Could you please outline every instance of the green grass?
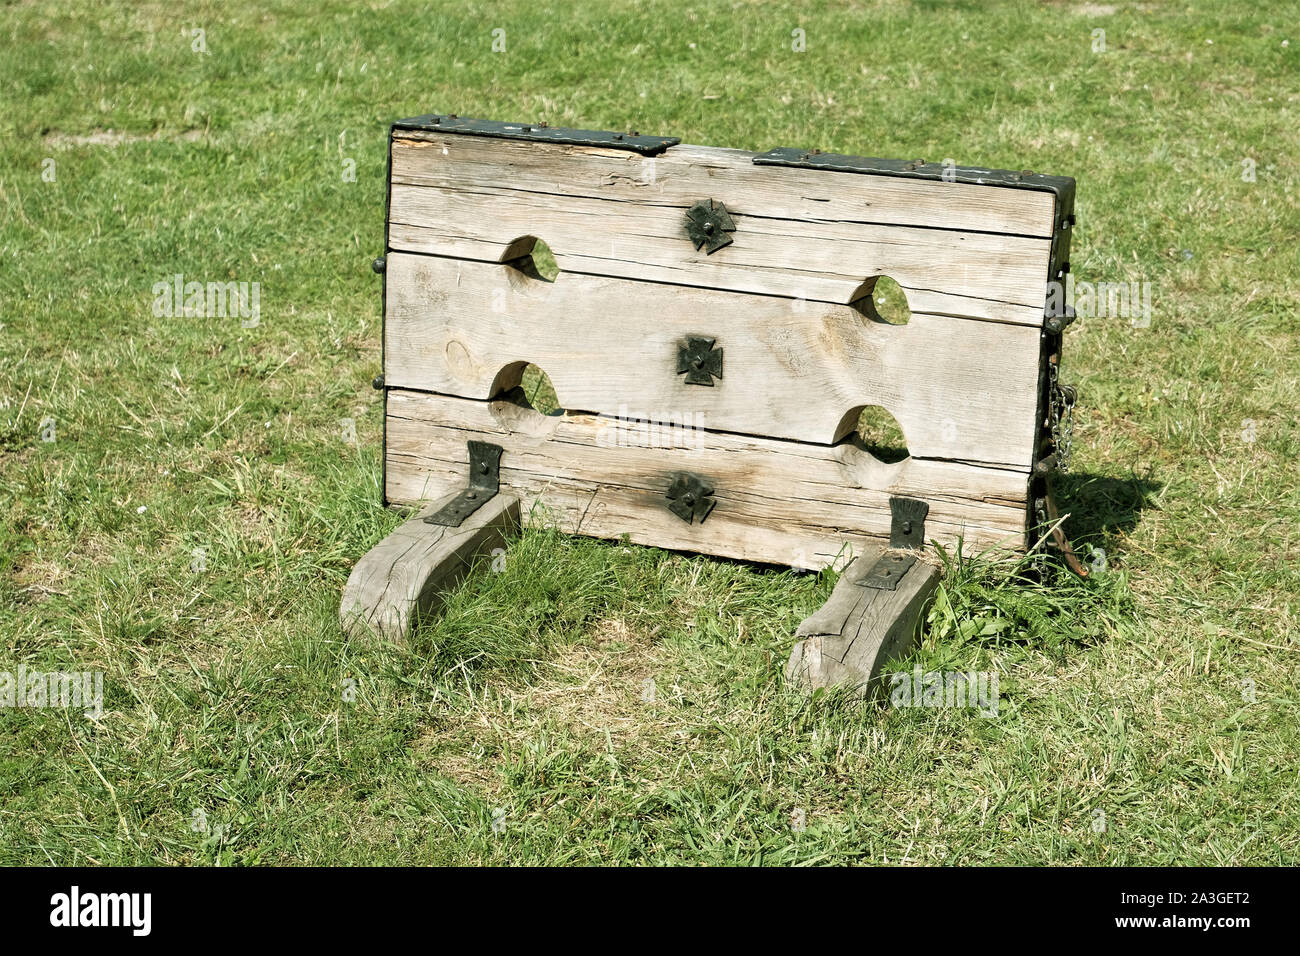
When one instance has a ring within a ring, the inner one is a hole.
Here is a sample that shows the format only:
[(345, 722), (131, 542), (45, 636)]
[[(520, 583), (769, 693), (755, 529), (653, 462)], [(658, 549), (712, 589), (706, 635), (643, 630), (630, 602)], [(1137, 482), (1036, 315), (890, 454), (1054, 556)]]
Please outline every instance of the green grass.
[[(0, 255), (0, 669), (104, 670), (106, 711), (99, 722), (59, 710), (0, 710), (0, 863), (842, 863), (1278, 864), (1300, 859), (1297, 753), (1300, 557), (1297, 186), (1298, 4), (1147, 3), (1137, 6), (996, 3), (447, 5), (238, 2), (218, 4), (6, 3), (0, 13)], [(1019, 567), (948, 557), (952, 563), (915, 662), (926, 668), (999, 672), (1001, 712), (866, 709), (836, 694), (797, 695), (780, 678), (797, 623), (827, 596), (833, 580), (530, 530), (510, 543), (503, 571), (473, 575), (407, 650), (348, 647), (337, 630), (337, 600), (351, 564), (399, 521), (379, 507), (379, 292), (368, 263), (382, 246), (386, 122), (427, 111), (679, 135), (684, 141), (756, 149), (787, 145), (1076, 175), (1080, 192), (1072, 269), (1081, 280), (1153, 282), (1152, 325), (1084, 319), (1068, 332), (1064, 377), (1081, 385), (1074, 471), (1061, 487), (1074, 538), (1105, 551), (1108, 572), (1083, 583), (1034, 558)], [(262, 320), (155, 317), (151, 286), (178, 273), (203, 281), (259, 281)], [(192, 27), (205, 29), (206, 55), (192, 51)], [(1106, 30), (1107, 53), (1090, 52), (1095, 28)], [(790, 51), (793, 29), (806, 30), (807, 52)], [(507, 52), (490, 52), (496, 27), (506, 29)]]

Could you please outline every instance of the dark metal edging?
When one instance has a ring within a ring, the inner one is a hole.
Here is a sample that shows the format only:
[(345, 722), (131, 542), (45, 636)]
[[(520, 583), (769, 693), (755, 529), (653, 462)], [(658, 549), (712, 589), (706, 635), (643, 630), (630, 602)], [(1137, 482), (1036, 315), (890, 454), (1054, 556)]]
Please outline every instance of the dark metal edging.
[(412, 130), (471, 135), (513, 140), (602, 147), (628, 150), (647, 156), (656, 155), (681, 142), (680, 138), (642, 135), (635, 131), (623, 132), (601, 131), (552, 127), (545, 123), (511, 123), (477, 119), (450, 114), (426, 114), (421, 116), (395, 121), (390, 130)]
[(754, 165), (795, 167), (817, 170), (873, 175), (1051, 192), (1057, 197), (1053, 233), (1069, 228), (1073, 221), (1075, 182), (1074, 178), (1045, 175), (1028, 170), (1016, 171), (927, 163), (923, 160), (896, 160), (856, 156), (782, 147), (753, 156)]
[(381, 475), (381, 507), (389, 508), (389, 500), (387, 496), (387, 405), (389, 390), (386, 380), (386, 327), (387, 259), (391, 253), (390, 238), (392, 168), (392, 146), (397, 122), (390, 125), (386, 142), (386, 167), (383, 258), (384, 268), (380, 270), (381, 280), (381, 362), (380, 379), (383, 391), (381, 414), (382, 418)]

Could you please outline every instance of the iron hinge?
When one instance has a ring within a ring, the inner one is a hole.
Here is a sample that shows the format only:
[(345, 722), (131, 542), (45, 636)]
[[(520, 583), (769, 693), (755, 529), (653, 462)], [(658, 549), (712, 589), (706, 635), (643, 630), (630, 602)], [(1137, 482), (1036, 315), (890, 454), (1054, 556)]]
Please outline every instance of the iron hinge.
[(503, 450), (501, 446), (490, 443), (470, 440), (468, 444), (469, 462), (469, 486), (433, 514), (424, 518), (425, 523), (457, 528), (485, 503), (497, 495), (499, 491), (499, 466)]
[[(1074, 307), (1060, 303), (1056, 296), (1051, 296), (1045, 309), (1044, 320), (1044, 327), (1046, 331), (1054, 335), (1060, 335), (1071, 324), (1076, 320), (1077, 315)], [(1062, 289), (1061, 295), (1065, 294)]]

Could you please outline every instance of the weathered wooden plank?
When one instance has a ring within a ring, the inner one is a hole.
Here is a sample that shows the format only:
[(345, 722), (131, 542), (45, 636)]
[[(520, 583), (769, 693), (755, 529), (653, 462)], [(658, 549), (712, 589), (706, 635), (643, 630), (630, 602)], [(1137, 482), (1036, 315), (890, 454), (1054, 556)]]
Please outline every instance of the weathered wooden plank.
[(561, 270), (848, 304), (861, 297), (866, 278), (888, 274), (904, 289), (914, 310), (1027, 325), (1041, 325), (1045, 302), (1048, 247), (1046, 240), (896, 227), (854, 227), (737, 215), (735, 242), (710, 256), (694, 249), (682, 228), (685, 209), (651, 207), (634, 213), (598, 199), (569, 199), (567, 207), (557, 208), (530, 194), (478, 194), (395, 185), (392, 190), (391, 249), (490, 261), (510, 259), (521, 236), (537, 236), (547, 241)]
[[(385, 379), (389, 385), (480, 399), (490, 398), (499, 374), (509, 364), (527, 359), (546, 370), (564, 407), (635, 418), (686, 421), (708, 428), (830, 444), (842, 438), (856, 423), (849, 411), (867, 404), (883, 406), (898, 420), (912, 456), (1028, 467), (1033, 455), (1039, 334), (1035, 329), (914, 313), (906, 326), (871, 321), (849, 306), (813, 302), (563, 273), (552, 284), (507, 265), (395, 253), (388, 255), (385, 330)], [(724, 350), (723, 377), (711, 387), (688, 385), (677, 371), (678, 343), (691, 334), (707, 334)]]
[(407, 638), (417, 618), (435, 609), (445, 591), (464, 576), (475, 558), (504, 543), (504, 535), (520, 526), (520, 508), (518, 498), (507, 494), (497, 494), (455, 528), (425, 523), (424, 517), (433, 513), (465, 485), (463, 476), (459, 481), (449, 480), (438, 486), (437, 499), (390, 533), (356, 563), (345, 587), (340, 606), (340, 622), (345, 634), (354, 641), (374, 638), (399, 643)]
[[(502, 445), (501, 486), (524, 501), (525, 514), (540, 505), (540, 512), (564, 531), (610, 538), (628, 535), (633, 542), (751, 560), (812, 567), (828, 565), (843, 545), (859, 549), (890, 536), (889, 496), (922, 497), (930, 506), (925, 535), (950, 546), (962, 535), (968, 548), (1023, 548), (1027, 471), (914, 459), (886, 466), (852, 444), (825, 446), (712, 432), (657, 432), (590, 415), (544, 416), (505, 402), (486, 402), (390, 388), (387, 399), (386, 490), (390, 502), (414, 504), (466, 472), (468, 439), (482, 440)], [(704, 523), (687, 524), (668, 510), (665, 496), (674, 472), (694, 472), (714, 484), (717, 505)]]
[[(517, 187), (508, 176), (483, 184), (455, 185), (456, 163), (442, 159), (434, 144), (395, 140), (394, 156), (412, 148), (450, 166), (451, 186), (392, 184), (388, 244), (395, 250), (500, 262), (519, 254), (521, 237), (538, 236), (548, 243), (561, 270), (847, 304), (861, 297), (868, 278), (887, 274), (902, 286), (914, 311), (1038, 326), (1042, 322), (1050, 242), (1047, 238), (837, 220), (784, 218), (773, 211), (763, 182), (796, 171), (778, 167), (754, 167), (749, 191), (713, 189), (706, 181), (691, 199), (668, 204), (652, 198), (618, 199), (605, 194), (564, 196)], [(683, 231), (685, 211), (694, 202), (709, 197), (725, 203), (737, 225), (732, 244), (711, 254), (695, 249)], [(565, 163), (552, 157), (551, 177), (560, 181), (567, 175)], [(879, 178), (821, 172), (836, 182)], [(540, 157), (560, 147), (531, 143)], [(949, 184), (927, 183), (940, 196)]]
[(899, 552), (876, 552), (857, 557), (843, 572), (827, 602), (801, 624), (786, 670), (786, 679), (807, 689), (844, 685), (867, 697), (876, 691), (885, 664), (907, 655), (916, 645), (921, 616), (937, 588), (940, 576), (938, 568), (919, 559), (903, 576), (895, 591), (866, 587), (859, 583), (879, 557), (887, 561), (899, 557)]
[(622, 150), (454, 136), (428, 131), (399, 131), (393, 155), (392, 179), (395, 183), (446, 188), (492, 188), (508, 182), (518, 189), (561, 196), (601, 196), (615, 201), (683, 206), (719, 192), (762, 196), (769, 215), (794, 220), (872, 223), (1000, 233), (1051, 238), (1054, 224), (1054, 198), (1050, 193), (970, 184), (925, 181), (784, 167), (756, 167), (749, 151), (681, 144), (653, 158)]

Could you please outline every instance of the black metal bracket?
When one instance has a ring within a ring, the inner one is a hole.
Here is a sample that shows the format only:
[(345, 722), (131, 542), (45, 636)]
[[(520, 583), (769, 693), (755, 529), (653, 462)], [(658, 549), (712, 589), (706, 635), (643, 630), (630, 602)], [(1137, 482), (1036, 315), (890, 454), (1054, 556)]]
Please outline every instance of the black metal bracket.
[(649, 156), (657, 155), (671, 146), (681, 143), (679, 137), (642, 136), (635, 130), (626, 133), (550, 127), (545, 121), (535, 124), (502, 122), (461, 117), (455, 114), (428, 114), (397, 121), (391, 125), (393, 130), (418, 130), (526, 141), (623, 149)]
[(457, 528), (485, 503), (497, 495), (499, 491), (499, 466), (503, 450), (501, 446), (490, 443), (470, 440), (468, 444), (469, 462), (469, 483), (467, 488), (433, 514), (424, 518), (425, 523)]
[(890, 553), (881, 555), (872, 565), (862, 577), (855, 579), (855, 584), (880, 590), (895, 591), (905, 575), (915, 564), (917, 559), (915, 555)]
[(928, 514), (929, 506), (925, 501), (913, 498), (891, 497), (889, 501), (891, 512), (891, 528), (890, 547), (898, 549), (911, 549), (922, 550), (925, 546), (925, 520)]
[[(1057, 453), (1061, 450), (1054, 447), (1050, 416), (1053, 398), (1051, 370), (1054, 365), (1059, 372), (1065, 329), (1077, 319), (1075, 309), (1065, 303), (1065, 281), (1070, 269), (1069, 261), (1071, 238), (1076, 221), (1074, 210), (1074, 192), (1072, 188), (1058, 193), (1055, 218), (1056, 228), (1052, 237), (1046, 281), (1047, 291), (1043, 324), (1040, 336), (1040, 353), (1036, 413), (1038, 433), (1035, 439), (1033, 463), (1027, 489), (1026, 526), (1029, 543), (1033, 544), (1041, 534), (1038, 501), (1051, 496), (1047, 490), (1047, 480), (1058, 465)], [(1068, 539), (1064, 551), (1072, 568), (1081, 567), (1068, 548)], [(1060, 538), (1064, 540), (1064, 532), (1058, 528)]]
[(702, 247), (708, 255), (732, 243), (733, 239), (727, 234), (736, 231), (735, 223), (723, 202), (710, 199), (694, 203), (686, 213), (686, 231), (697, 251)]
[(679, 343), (677, 374), (685, 373), (685, 383), (699, 385), (712, 386), (714, 377), (721, 379), (723, 375), (723, 348), (714, 348), (716, 339), (704, 336), (688, 335), (684, 343)]
[(716, 505), (716, 501), (712, 497), (714, 490), (711, 484), (694, 474), (687, 472), (680, 472), (673, 475), (670, 486), (666, 495), (669, 509), (680, 518), (690, 524), (696, 519), (702, 524)]
[(1075, 308), (1062, 301), (1064, 294), (1062, 290), (1061, 298), (1051, 296), (1045, 309), (1044, 322), (1044, 330), (1054, 335), (1059, 335), (1077, 319)]

